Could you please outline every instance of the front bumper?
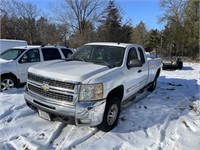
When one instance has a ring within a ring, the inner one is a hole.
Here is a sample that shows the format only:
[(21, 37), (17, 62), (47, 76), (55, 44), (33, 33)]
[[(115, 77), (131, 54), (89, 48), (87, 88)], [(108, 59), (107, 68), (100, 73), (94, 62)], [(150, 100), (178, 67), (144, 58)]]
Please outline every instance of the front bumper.
[(72, 118), (74, 118), (75, 124), (79, 126), (84, 125), (95, 126), (101, 123), (103, 119), (104, 112), (106, 103), (106, 100), (104, 99), (99, 101), (85, 102), (79, 102), (75, 105), (72, 105), (60, 103), (55, 103), (55, 101), (52, 101), (49, 99), (44, 98), (37, 95), (28, 91), (25, 91), (24, 94), (25, 101), (26, 101), (29, 107), (39, 109), (51, 114), (52, 114), (55, 116), (62, 116), (63, 118), (67, 117)]

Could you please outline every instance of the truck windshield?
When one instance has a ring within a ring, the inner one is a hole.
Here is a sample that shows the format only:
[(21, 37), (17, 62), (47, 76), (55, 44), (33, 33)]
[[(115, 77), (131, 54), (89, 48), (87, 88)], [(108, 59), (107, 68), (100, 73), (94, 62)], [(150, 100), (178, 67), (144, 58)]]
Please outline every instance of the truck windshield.
[(0, 54), (0, 58), (6, 60), (14, 60), (18, 58), (26, 49), (9, 49), (4, 52)]
[(73, 54), (67, 59), (68, 61), (73, 60), (83, 61), (90, 62), (102, 65), (105, 65), (109, 67), (121, 66), (122, 65), (125, 48), (121, 47), (114, 46), (96, 45), (85, 45), (81, 47)]

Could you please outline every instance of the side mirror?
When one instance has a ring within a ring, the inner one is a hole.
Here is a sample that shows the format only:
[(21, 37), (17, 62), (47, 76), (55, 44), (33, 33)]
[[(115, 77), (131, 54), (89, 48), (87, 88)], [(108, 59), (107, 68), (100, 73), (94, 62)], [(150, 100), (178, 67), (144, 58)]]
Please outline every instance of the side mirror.
[(28, 57), (25, 55), (23, 55), (19, 61), (19, 63), (27, 63), (28, 61)]
[(128, 62), (128, 68), (137, 67), (141, 67), (142, 66), (142, 62), (139, 60), (130, 60), (132, 61)]

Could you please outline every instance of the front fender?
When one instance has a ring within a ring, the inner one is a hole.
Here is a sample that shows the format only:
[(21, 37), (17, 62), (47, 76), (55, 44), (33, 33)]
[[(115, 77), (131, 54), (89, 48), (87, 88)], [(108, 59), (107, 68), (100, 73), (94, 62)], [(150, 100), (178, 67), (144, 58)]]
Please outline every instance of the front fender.
[(90, 83), (103, 83), (103, 97), (105, 100), (107, 96), (110, 91), (115, 88), (121, 85), (124, 85), (125, 81), (125, 75), (121, 68), (117, 68), (113, 70), (111, 70), (108, 72), (90, 81)]

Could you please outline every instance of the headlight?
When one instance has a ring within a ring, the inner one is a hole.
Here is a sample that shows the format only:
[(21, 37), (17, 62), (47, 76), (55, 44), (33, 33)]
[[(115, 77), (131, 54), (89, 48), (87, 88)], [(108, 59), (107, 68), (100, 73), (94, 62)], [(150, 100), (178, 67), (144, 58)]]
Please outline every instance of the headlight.
[(102, 83), (98, 83), (100, 84), (87, 84), (83, 85), (85, 84), (81, 85), (81, 87), (79, 101), (90, 100), (98, 100), (103, 98), (103, 87)]

